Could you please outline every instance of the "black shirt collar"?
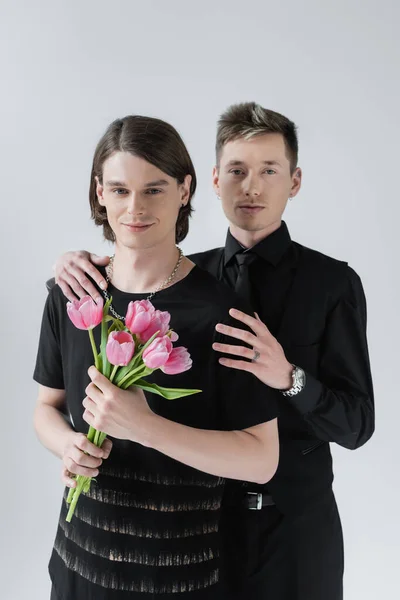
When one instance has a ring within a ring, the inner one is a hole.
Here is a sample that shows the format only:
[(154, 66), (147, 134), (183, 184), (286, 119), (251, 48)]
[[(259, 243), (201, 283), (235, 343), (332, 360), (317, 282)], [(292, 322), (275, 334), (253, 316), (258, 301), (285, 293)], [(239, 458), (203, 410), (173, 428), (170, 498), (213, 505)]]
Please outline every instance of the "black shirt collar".
[[(279, 263), (281, 259), (291, 244), (291, 238), (286, 224), (283, 220), (280, 227), (271, 234), (259, 242), (251, 248), (251, 252), (256, 254), (263, 259), (275, 266)], [(224, 265), (226, 266), (237, 253), (243, 252), (243, 248), (239, 242), (234, 238), (229, 230), (228, 231), (224, 252)]]

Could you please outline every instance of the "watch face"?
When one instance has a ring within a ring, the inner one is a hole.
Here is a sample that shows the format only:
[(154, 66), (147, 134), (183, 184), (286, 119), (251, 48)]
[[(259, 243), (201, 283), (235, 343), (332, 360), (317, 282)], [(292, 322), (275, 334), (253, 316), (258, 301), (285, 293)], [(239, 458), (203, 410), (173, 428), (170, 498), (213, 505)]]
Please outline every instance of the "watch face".
[(295, 382), (299, 384), (300, 386), (304, 387), (305, 383), (305, 373), (302, 368), (296, 367)]

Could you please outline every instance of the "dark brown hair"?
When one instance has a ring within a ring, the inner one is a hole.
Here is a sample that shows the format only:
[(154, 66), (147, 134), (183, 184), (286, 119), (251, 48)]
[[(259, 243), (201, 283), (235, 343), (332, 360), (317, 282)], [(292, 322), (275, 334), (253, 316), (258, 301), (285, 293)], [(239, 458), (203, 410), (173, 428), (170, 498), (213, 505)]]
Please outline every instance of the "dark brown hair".
[(249, 102), (232, 105), (219, 117), (217, 128), (216, 151), (216, 160), (218, 167), (220, 160), (222, 150), (225, 144), (239, 138), (249, 139), (253, 137), (269, 133), (278, 133), (282, 134), (285, 143), (287, 156), (290, 162), (291, 172), (292, 174), (297, 166), (298, 158), (298, 148), (297, 129), (295, 124), (286, 117), (281, 114), (265, 108), (254, 102)]
[(183, 241), (187, 235), (189, 227), (189, 218), (193, 210), (191, 203), (192, 198), (195, 192), (197, 183), (195, 170), (191, 158), (181, 137), (174, 127), (159, 119), (135, 115), (118, 119), (111, 123), (97, 145), (94, 155), (90, 181), (89, 198), (91, 210), (91, 216), (96, 225), (102, 225), (105, 240), (115, 241), (115, 235), (108, 222), (106, 208), (100, 205), (96, 192), (96, 175), (102, 185), (103, 167), (105, 161), (117, 151), (128, 152), (147, 161), (171, 177), (175, 178), (179, 184), (183, 183), (186, 175), (191, 175), (190, 195), (188, 203), (180, 209), (176, 225), (176, 243)]

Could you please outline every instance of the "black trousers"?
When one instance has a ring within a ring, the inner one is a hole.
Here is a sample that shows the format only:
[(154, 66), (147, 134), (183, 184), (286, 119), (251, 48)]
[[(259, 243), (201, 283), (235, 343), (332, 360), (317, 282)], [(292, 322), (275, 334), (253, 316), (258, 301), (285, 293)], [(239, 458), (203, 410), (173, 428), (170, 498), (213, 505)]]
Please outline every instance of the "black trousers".
[(226, 543), (225, 551), (227, 559), (224, 568), (226, 580), (231, 586), (231, 600), (343, 600), (343, 582), (344, 560), (342, 531), (340, 519), (335, 499), (333, 493), (300, 516), (290, 516), (281, 514), (275, 506), (263, 508), (260, 512), (244, 509), (239, 512), (229, 511), (223, 525)]

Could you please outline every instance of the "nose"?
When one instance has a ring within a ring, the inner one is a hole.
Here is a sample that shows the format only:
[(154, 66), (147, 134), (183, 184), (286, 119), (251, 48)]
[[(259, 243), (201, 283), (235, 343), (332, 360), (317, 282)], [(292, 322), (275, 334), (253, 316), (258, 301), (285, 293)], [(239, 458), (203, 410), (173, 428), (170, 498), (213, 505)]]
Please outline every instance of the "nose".
[(138, 193), (132, 192), (132, 193), (129, 199), (128, 206), (128, 214), (133, 215), (138, 215), (143, 214), (144, 210), (144, 203), (140, 193)]
[(246, 197), (249, 198), (258, 198), (260, 194), (260, 188), (257, 181), (255, 177), (248, 176), (244, 182), (244, 192)]

